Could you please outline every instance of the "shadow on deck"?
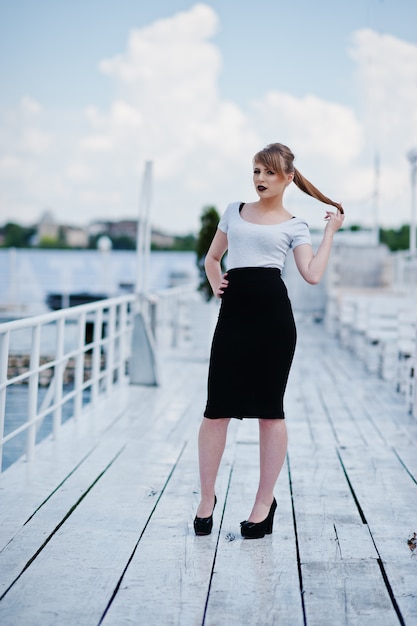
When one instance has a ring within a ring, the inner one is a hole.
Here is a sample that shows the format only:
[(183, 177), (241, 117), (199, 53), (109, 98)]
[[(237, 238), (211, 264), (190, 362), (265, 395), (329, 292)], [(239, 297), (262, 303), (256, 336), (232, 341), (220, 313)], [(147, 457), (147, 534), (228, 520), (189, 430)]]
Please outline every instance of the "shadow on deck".
[(276, 489), (278, 508), (273, 535), (257, 541), (245, 541), (240, 538), (239, 523), (250, 511), (258, 477), (257, 422), (232, 422), (217, 486), (218, 503), (211, 537), (194, 537), (192, 522), (199, 498), (196, 439), (205, 399), (207, 360), (205, 352), (180, 350), (163, 358), (163, 384), (160, 388), (130, 386), (99, 408), (91, 422), (67, 423), (60, 441), (41, 444), (34, 466), (18, 462), (1, 476), (0, 549), (0, 623), (4, 626), (67, 625), (243, 625), (372, 625), (417, 624), (417, 557), (410, 541), (417, 530), (417, 420), (407, 415), (400, 397), (386, 383), (366, 373), (361, 363), (327, 334), (321, 325), (300, 319), (298, 347), (286, 397), (286, 413), (290, 439), (288, 457)]

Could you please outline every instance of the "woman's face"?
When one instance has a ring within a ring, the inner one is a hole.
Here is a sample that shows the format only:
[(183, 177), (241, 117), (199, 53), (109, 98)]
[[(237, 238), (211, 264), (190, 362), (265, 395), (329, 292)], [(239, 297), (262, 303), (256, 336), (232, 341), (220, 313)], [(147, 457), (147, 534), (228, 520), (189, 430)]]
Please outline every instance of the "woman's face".
[(256, 191), (260, 198), (269, 198), (278, 195), (282, 195), (286, 187), (292, 181), (292, 175), (285, 175), (283, 176), (271, 170), (263, 164), (255, 161), (253, 171), (253, 181)]

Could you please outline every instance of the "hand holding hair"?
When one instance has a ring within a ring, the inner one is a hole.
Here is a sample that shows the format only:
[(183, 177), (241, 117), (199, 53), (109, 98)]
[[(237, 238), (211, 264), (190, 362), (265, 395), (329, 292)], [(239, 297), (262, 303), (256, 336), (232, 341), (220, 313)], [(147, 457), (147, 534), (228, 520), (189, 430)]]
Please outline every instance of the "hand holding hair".
[(326, 211), (326, 214), (324, 218), (327, 223), (326, 230), (329, 230), (334, 233), (342, 227), (344, 220), (345, 215), (342, 206), (338, 207), (336, 212)]

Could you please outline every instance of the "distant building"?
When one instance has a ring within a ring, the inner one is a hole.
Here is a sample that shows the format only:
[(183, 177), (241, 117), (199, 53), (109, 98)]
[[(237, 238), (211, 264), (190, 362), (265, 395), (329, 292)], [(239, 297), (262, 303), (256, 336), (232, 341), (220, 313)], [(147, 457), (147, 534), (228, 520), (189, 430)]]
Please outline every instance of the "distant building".
[(109, 230), (109, 222), (105, 221), (94, 221), (89, 224), (87, 228), (87, 233), (88, 231), (89, 236), (93, 237), (97, 236), (101, 234), (108, 234)]
[(59, 237), (59, 232), (60, 226), (56, 222), (51, 211), (47, 209), (43, 214), (38, 224), (37, 228), (37, 232), (35, 238), (37, 243), (44, 239), (57, 240)]
[(151, 235), (151, 243), (158, 247), (171, 247), (175, 242), (175, 237), (172, 236), (157, 230), (152, 230)]
[(109, 230), (107, 234), (111, 237), (117, 238), (120, 237), (128, 237), (131, 239), (136, 240), (137, 234), (137, 220), (122, 220), (115, 222), (109, 222)]
[(89, 238), (88, 232), (84, 229), (79, 227), (71, 226), (66, 225), (61, 227), (61, 231), (62, 237), (64, 241), (69, 247), (78, 248), (88, 248)]
[[(90, 236), (106, 235), (113, 239), (123, 237), (127, 237), (136, 242), (137, 236), (137, 220), (121, 220), (116, 222), (104, 221), (97, 221), (90, 224), (88, 230)], [(159, 247), (169, 247), (173, 245), (175, 241), (175, 237), (157, 230), (152, 229), (151, 234), (151, 243)]]
[(112, 238), (128, 237), (136, 241), (137, 233), (137, 222), (134, 220), (122, 220), (117, 222), (107, 221), (96, 221), (91, 223), (88, 228), (89, 236), (106, 235)]

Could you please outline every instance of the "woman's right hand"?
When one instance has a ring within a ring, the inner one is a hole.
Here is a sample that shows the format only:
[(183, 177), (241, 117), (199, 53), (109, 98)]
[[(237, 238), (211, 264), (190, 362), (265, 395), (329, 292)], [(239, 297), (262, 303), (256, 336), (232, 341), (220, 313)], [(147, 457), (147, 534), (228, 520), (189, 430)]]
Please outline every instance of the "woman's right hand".
[(227, 273), (226, 272), (223, 276), (221, 281), (214, 293), (214, 294), (217, 298), (221, 298), (224, 293), (225, 289), (227, 289), (229, 282), (226, 277), (227, 277)]
[(345, 217), (344, 212), (342, 207), (335, 212), (326, 211), (326, 215), (324, 219), (327, 221), (326, 230), (330, 231), (330, 232), (334, 233), (338, 230), (343, 226), (344, 219)]

